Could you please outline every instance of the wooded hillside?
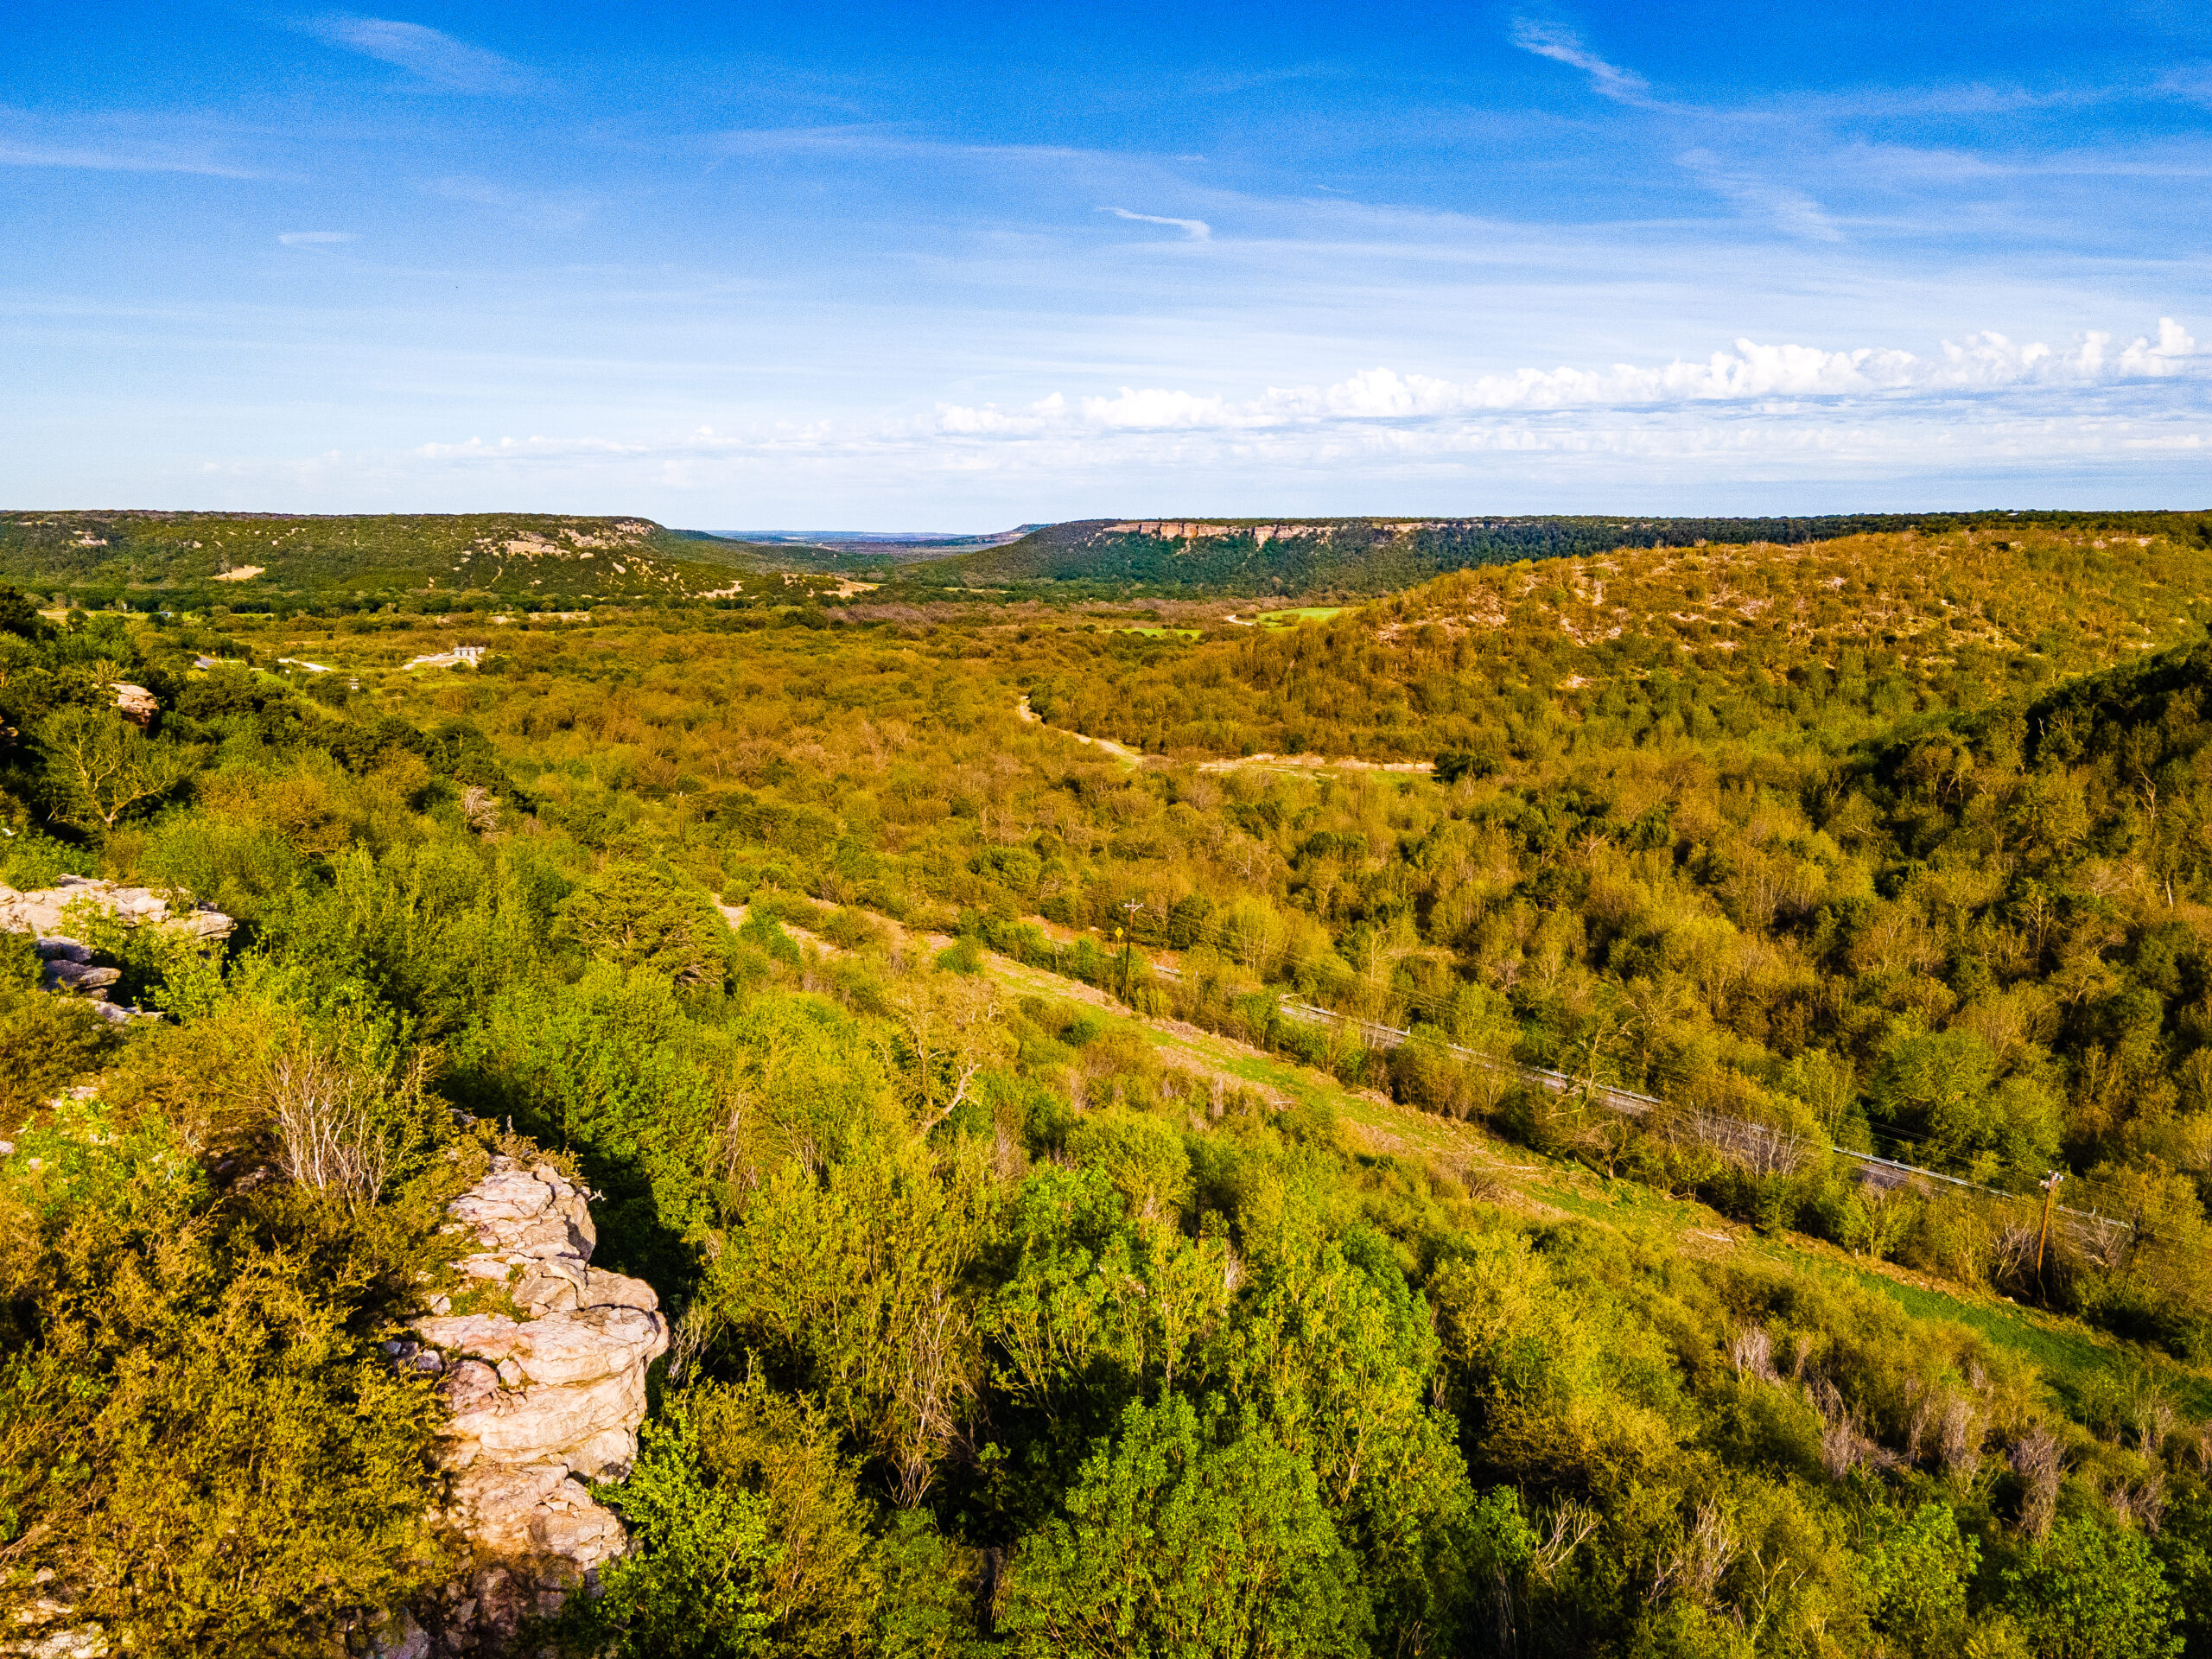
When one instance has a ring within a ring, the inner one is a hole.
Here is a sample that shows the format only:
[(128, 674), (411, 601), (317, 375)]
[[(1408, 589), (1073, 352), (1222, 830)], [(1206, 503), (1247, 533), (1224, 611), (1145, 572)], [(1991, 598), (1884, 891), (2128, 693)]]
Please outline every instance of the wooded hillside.
[[(676, 1327), (633, 1472), (600, 1489), (637, 1548), (528, 1639), (578, 1655), (2212, 1653), (2212, 850), (2201, 582), (2183, 548), (2059, 531), (1641, 553), (1475, 572), (1278, 632), (947, 607), (861, 624), (821, 605), (603, 612), (590, 624), (493, 614), (45, 619), (0, 594), (0, 881), (24, 890), (96, 872), (218, 907), (239, 925), (219, 948), (79, 915), (104, 996), (166, 1016), (110, 1023), (16, 938), (0, 966), (0, 1610), (150, 1653), (323, 1654), (454, 1578), (436, 1446), (453, 1391), (387, 1349), (435, 1298), (472, 1310), (443, 1209), (499, 1155), (560, 1169), (596, 1193), (597, 1266), (649, 1281)], [(2038, 1180), (2056, 1168), (2069, 1211), (2040, 1239)], [(403, 667), (457, 641), (486, 646), (479, 666)], [(1865, 1149), (1972, 1184), (1872, 1173)], [(1279, 760), (1294, 728), (1338, 765)]]

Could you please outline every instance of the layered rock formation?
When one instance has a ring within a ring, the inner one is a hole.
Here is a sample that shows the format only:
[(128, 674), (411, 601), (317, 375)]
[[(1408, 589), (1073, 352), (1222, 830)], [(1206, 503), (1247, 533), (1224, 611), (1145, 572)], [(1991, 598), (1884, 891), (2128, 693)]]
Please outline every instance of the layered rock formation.
[(446, 1515), (471, 1548), (471, 1573), (385, 1638), (385, 1653), (423, 1659), (436, 1651), (495, 1650), (526, 1616), (550, 1613), (627, 1542), (619, 1519), (593, 1498), (585, 1480), (622, 1476), (637, 1454), (637, 1431), (645, 1411), (645, 1370), (669, 1345), (668, 1327), (649, 1285), (588, 1265), (596, 1239), (584, 1192), (546, 1163), (526, 1167), (496, 1156), (487, 1174), (449, 1208), (456, 1225), (474, 1228), (480, 1249), (461, 1262), (476, 1311), (458, 1311), (445, 1299), (391, 1351), (396, 1363), (437, 1376), (449, 1411), (442, 1455), (454, 1476)]
[(65, 874), (50, 888), (21, 892), (0, 884), (0, 930), (31, 933), (42, 962), (42, 982), (46, 988), (83, 996), (111, 1023), (124, 1023), (137, 1011), (109, 1002), (108, 991), (121, 977), (119, 969), (97, 964), (92, 946), (73, 936), (66, 912), (73, 906), (86, 904), (105, 911), (129, 926), (153, 926), (211, 944), (227, 938), (236, 927), (232, 918), (206, 906), (185, 909), (150, 889), (126, 887), (102, 880)]

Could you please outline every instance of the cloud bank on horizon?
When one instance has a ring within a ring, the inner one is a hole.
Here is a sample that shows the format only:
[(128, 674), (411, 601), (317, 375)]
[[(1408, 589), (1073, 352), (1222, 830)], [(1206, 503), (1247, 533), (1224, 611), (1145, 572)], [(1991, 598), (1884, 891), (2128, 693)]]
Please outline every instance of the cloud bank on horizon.
[(1083, 6), (986, 29), (957, 8), (746, 6), (575, 19), (520, 8), (263, 19), (139, 6), (34, 20), (0, 77), (0, 341), (10, 355), (0, 492), (21, 505), (245, 506), (310, 511), (530, 507), (643, 512), (677, 523), (965, 523), (1175, 512), (1792, 511), (1962, 505), (2212, 505), (2212, 357), (2196, 340), (2212, 326), (2212, 16), (2146, 8), (2091, 20), (1974, 3), (1943, 13), (1718, 3), (1686, 21), (1621, 4), (1547, 10), (1279, 7), (1264, 17)]

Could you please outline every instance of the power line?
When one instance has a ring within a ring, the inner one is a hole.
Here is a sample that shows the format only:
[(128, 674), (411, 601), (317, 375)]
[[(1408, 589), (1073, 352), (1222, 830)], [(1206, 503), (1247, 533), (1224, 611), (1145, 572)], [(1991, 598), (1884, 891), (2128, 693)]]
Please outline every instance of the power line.
[[(1556, 1092), (1580, 1086), (1594, 1096), (1603, 1094), (1612, 1109), (1624, 1109), (1615, 1102), (1637, 1103), (1630, 1110), (1637, 1116), (1667, 1103), (1662, 1097), (1597, 1082), (1594, 1078), (1576, 1079), (1567, 1073), (1504, 1061), (1445, 1039), (1441, 1045), (1448, 1051), (1489, 1068), (1511, 1071)], [(1891, 1169), (2011, 1201), (2021, 1201), (2024, 1197), (1950, 1173), (1824, 1141), (1827, 1151), (1864, 1165)], [(1367, 1032), (1389, 1035), (1395, 1046), (1411, 1039), (1411, 1032), (1305, 1002), (1292, 1002), (1277, 991), (1276, 1005), (1294, 1010), (1294, 1015), (1351, 1024)], [(1451, 1001), (1408, 988), (1382, 988), (1363, 980), (1362, 986), (1383, 996), (1433, 1010), (1450, 1008)], [(1931, 1144), (1935, 1137), (1870, 1118), (1867, 1122), (1891, 1139), (1920, 1145)], [(1743, 1128), (1803, 1139), (1788, 1131), (1777, 1131), (1752, 1122), (1715, 1114), (1721, 1121)], [(1235, 941), (1220, 927), (1200, 923), (1198, 931), (1234, 950)], [(2114, 1219), (2059, 1205), (2058, 1211), (2085, 1219)], [(1154, 961), (1152, 969), (1179, 982), (1183, 976), (1179, 970)], [(1264, 971), (1257, 952), (1252, 971)]]

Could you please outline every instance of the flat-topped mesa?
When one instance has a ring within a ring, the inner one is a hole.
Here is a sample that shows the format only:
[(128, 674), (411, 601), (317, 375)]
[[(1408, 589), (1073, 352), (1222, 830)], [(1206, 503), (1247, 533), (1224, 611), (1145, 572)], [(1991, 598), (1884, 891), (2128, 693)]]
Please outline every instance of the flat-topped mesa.
[[(1104, 526), (1104, 533), (1146, 535), (1175, 541), (1249, 535), (1262, 548), (1270, 541), (1307, 537), (1328, 537), (1342, 526), (1324, 523), (1287, 523), (1256, 524), (1232, 524), (1179, 520), (1116, 521)], [(1371, 528), (1401, 535), (1427, 529), (1448, 528), (1466, 521), (1423, 520), (1420, 521), (1374, 521)]]
[(232, 918), (204, 905), (189, 908), (172, 896), (142, 887), (126, 887), (107, 880), (65, 874), (53, 887), (22, 892), (0, 884), (0, 931), (30, 933), (42, 963), (41, 982), (46, 988), (85, 997), (103, 1018), (120, 1025), (139, 1012), (108, 1002), (107, 992), (122, 977), (119, 969), (97, 965), (92, 946), (72, 935), (73, 925), (66, 912), (73, 906), (90, 906), (132, 927), (150, 926), (213, 944), (230, 938), (236, 925)]
[[(619, 1519), (593, 1498), (585, 1480), (623, 1477), (638, 1453), (637, 1431), (646, 1410), (646, 1369), (670, 1344), (655, 1292), (643, 1281), (588, 1265), (596, 1239), (585, 1192), (544, 1162), (527, 1167), (495, 1155), (485, 1177), (448, 1206), (453, 1226), (474, 1229), (480, 1249), (459, 1263), (468, 1281), (503, 1289), (514, 1312), (454, 1313), (445, 1298), (413, 1326), (414, 1338), (389, 1345), (397, 1363), (437, 1376), (448, 1413), (441, 1457), (453, 1475), (446, 1516), (471, 1548), (469, 1576), (448, 1586), (425, 1618), (452, 1650), (497, 1648), (526, 1616), (548, 1614), (628, 1541)], [(384, 1649), (393, 1656), (429, 1653), (429, 1633), (410, 1620)]]

